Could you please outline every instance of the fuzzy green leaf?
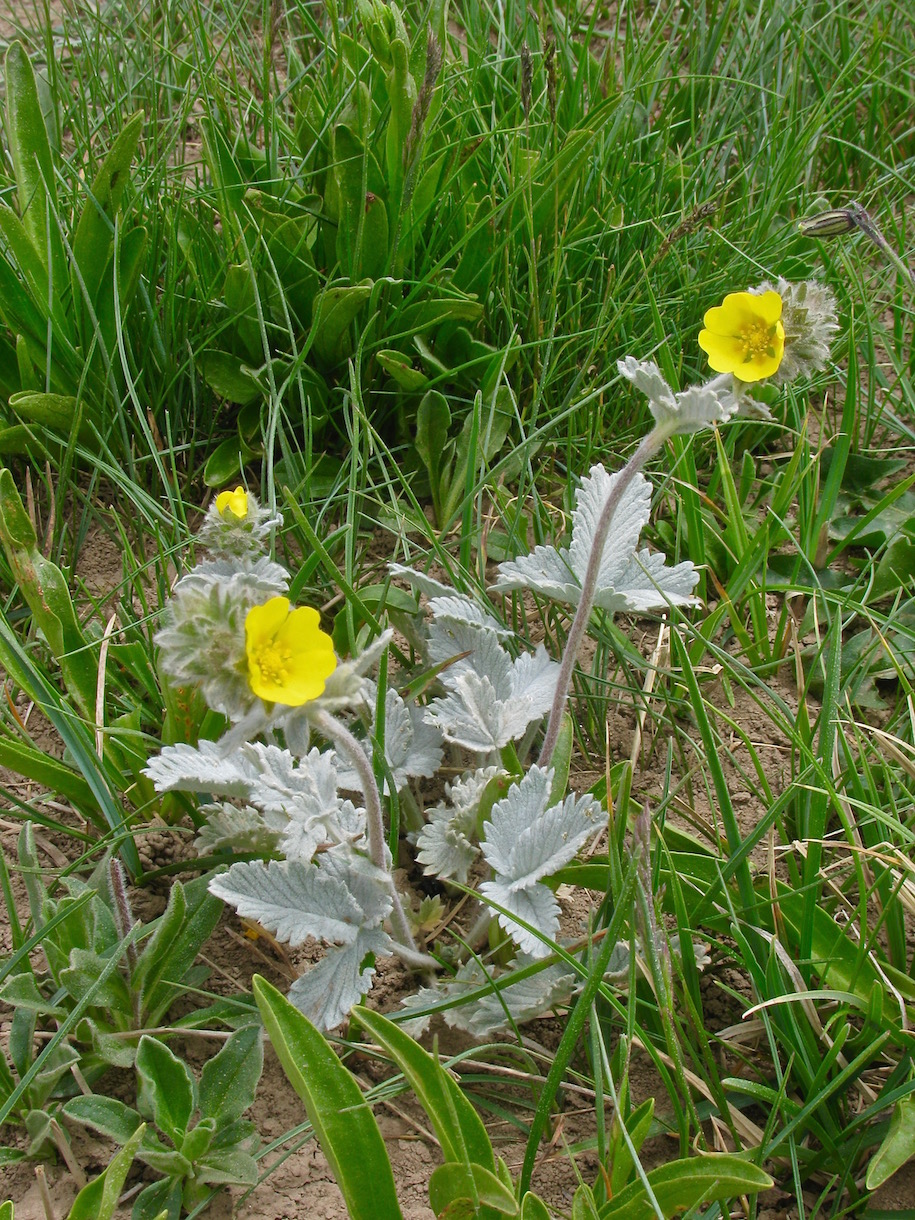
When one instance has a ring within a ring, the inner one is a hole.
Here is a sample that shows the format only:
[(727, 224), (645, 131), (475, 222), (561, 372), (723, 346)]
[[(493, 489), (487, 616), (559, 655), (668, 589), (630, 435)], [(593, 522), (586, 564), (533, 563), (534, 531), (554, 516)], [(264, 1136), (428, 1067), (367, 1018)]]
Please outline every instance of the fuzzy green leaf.
[(180, 1147), (195, 1107), (195, 1083), (189, 1069), (161, 1042), (145, 1034), (140, 1040), (136, 1058), (136, 1067), (140, 1085), (139, 1096), (142, 1111), (145, 1106), (159, 1129), (169, 1136), (176, 1147)]
[(278, 991), (260, 976), (254, 975), (253, 989), (267, 1032), (289, 1080), (305, 1104), (306, 1110), (344, 1197), (350, 1220), (402, 1220), (387, 1152), (376, 1121), (356, 1083), (319, 1031)]

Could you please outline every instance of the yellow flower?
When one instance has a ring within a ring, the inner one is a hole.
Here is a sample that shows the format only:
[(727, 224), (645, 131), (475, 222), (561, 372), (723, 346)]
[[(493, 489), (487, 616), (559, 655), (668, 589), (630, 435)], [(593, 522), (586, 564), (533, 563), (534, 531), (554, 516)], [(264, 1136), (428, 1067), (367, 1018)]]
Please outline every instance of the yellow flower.
[(336, 668), (337, 662), (330, 636), (320, 630), (318, 612), (308, 606), (290, 610), (289, 598), (278, 596), (248, 611), (245, 621), (245, 644), (249, 685), (254, 694), (266, 701), (291, 706), (299, 706), (320, 696), (324, 692), (326, 680)]
[(225, 516), (227, 511), (241, 520), (248, 516), (248, 496), (243, 486), (238, 486), (232, 491), (223, 491), (216, 498), (216, 508), (220, 515)]
[(726, 295), (722, 305), (708, 310), (704, 317), (705, 328), (699, 334), (699, 345), (707, 354), (711, 368), (718, 373), (731, 373), (742, 382), (755, 382), (772, 376), (777, 370), (784, 354), (785, 332), (781, 320), (782, 298), (775, 290), (756, 294), (744, 292)]

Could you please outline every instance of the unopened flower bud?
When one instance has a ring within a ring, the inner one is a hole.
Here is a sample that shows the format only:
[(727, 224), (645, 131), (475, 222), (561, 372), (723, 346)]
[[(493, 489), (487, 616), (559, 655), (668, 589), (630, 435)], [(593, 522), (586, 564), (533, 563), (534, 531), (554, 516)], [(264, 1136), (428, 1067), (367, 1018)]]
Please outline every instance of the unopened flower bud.
[(857, 226), (857, 219), (850, 208), (826, 210), (798, 223), (798, 229), (804, 236), (817, 237), (829, 237), (843, 234), (853, 231)]
[(259, 505), (255, 495), (238, 485), (234, 490), (221, 492), (210, 506), (205, 519), (197, 535), (199, 543), (220, 558), (245, 560), (253, 558), (262, 553), (271, 530), (282, 522), (282, 518)]

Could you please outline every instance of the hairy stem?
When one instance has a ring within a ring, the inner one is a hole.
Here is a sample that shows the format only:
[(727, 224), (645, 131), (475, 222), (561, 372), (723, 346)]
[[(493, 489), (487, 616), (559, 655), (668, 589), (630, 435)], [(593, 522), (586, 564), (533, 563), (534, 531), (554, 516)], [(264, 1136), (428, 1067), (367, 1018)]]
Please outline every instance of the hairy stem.
[(550, 712), (544, 741), (538, 762), (541, 767), (549, 767), (554, 752), (567, 702), (575, 664), (592, 612), (600, 566), (610, 524), (624, 492), (636, 474), (663, 442), (665, 434), (656, 427), (642, 441), (624, 468), (618, 473), (597, 524), (579, 601), (562, 656), (559, 675)]
[(423, 957), (418, 952), (398, 893), (387, 865), (384, 823), (380, 795), (370, 761), (361, 743), (347, 728), (328, 713), (323, 711), (313, 711), (310, 717), (315, 726), (329, 739), (343, 751), (356, 770), (362, 786), (365, 802), (367, 830), (370, 857), (375, 866), (388, 876), (393, 903), (391, 922), (397, 938), (405, 949), (418, 957)]

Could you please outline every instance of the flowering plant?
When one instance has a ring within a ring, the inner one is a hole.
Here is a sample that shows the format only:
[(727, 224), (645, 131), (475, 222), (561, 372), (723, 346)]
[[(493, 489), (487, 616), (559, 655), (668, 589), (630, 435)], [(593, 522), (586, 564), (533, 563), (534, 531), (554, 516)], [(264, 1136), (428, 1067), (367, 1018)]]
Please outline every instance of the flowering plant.
[[(609, 614), (694, 606), (698, 574), (690, 561), (673, 565), (638, 544), (650, 512), (650, 487), (641, 470), (669, 438), (716, 426), (754, 405), (750, 388), (758, 380), (823, 367), (835, 324), (832, 296), (819, 286), (780, 283), (729, 296), (706, 314), (699, 340), (717, 376), (707, 383), (675, 393), (654, 363), (628, 357), (618, 363), (619, 374), (647, 396), (654, 425), (624, 468), (612, 475), (596, 464), (577, 490), (568, 547), (541, 546), (500, 566), (490, 592), (530, 591), (575, 609), (563, 653), (553, 660), (543, 645), (525, 652), (499, 618), (497, 602), (463, 594), (412, 568), (392, 563), (389, 571), (425, 598), (426, 623), (417, 632), (426, 678), (409, 685), (407, 698), (392, 686), (381, 690), (369, 676), (389, 648), (392, 631), (382, 631), (358, 657), (340, 662), (314, 608), (289, 606), (287, 572), (261, 553), (277, 522), (242, 487), (220, 495), (206, 516), (199, 538), (213, 554), (178, 582), (158, 641), (164, 670), (179, 682), (196, 684), (231, 723), (221, 741), (168, 747), (147, 768), (158, 789), (208, 793), (197, 843), (202, 853), (233, 845), (264, 858), (236, 862), (211, 880), (209, 890), (295, 947), (311, 939), (325, 944), (325, 956), (294, 983), (289, 997), (322, 1029), (337, 1025), (371, 985), (377, 956), (394, 955), (425, 976), (425, 986), (408, 1002), (421, 1029), (429, 1007), (481, 982), (483, 967), (473, 951), (491, 931), (492, 913), (514, 949), (520, 985), (499, 988), (497, 1015), (457, 1007), (448, 1019), (479, 1030), (503, 1016), (527, 1019), (570, 995), (575, 973), (549, 960), (560, 929), (560, 904), (549, 882), (608, 821), (606, 804), (568, 791), (572, 735), (566, 712), (575, 662), (595, 607)], [(397, 807), (420, 866), (440, 882), (474, 888), (478, 914), (455, 957), (418, 949), (394, 875), (384, 806)], [(464, 768), (444, 786), (444, 798), (424, 813), (411, 784), (439, 773), (446, 750), (463, 758)], [(646, 917), (639, 934), (660, 943), (664, 927)], [(547, 718), (536, 761), (527, 761)]]

